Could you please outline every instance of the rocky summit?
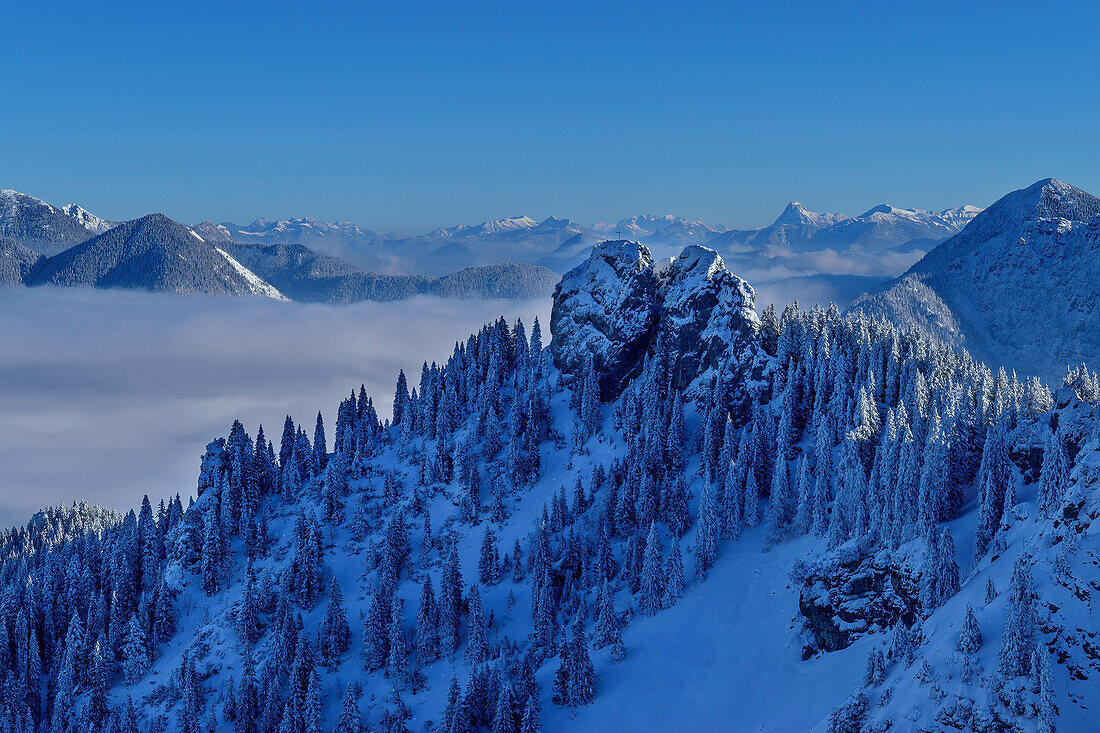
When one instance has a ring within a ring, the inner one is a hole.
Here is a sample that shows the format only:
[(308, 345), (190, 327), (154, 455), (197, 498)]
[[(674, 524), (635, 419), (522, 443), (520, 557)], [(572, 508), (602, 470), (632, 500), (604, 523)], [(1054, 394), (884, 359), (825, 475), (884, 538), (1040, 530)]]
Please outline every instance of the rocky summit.
[(717, 252), (699, 245), (687, 246), (678, 257), (656, 262), (647, 246), (631, 241), (607, 241), (596, 246), (587, 260), (564, 276), (555, 290), (551, 319), (552, 351), (556, 365), (566, 376), (578, 377), (590, 366), (596, 370), (603, 400), (614, 400), (630, 380), (639, 373), (646, 357), (661, 354), (671, 360), (671, 378), (676, 389), (688, 389), (704, 375), (747, 387), (762, 363), (755, 295), (748, 283), (728, 270)]

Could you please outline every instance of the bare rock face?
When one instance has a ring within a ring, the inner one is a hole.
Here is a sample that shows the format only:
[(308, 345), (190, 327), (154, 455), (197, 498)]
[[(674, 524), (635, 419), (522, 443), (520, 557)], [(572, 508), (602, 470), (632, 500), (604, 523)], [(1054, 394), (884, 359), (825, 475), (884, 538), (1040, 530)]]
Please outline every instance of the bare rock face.
[(701, 246), (688, 246), (677, 258), (655, 264), (647, 247), (635, 242), (617, 241), (598, 244), (585, 262), (565, 275), (555, 290), (550, 328), (553, 337), (550, 347), (556, 364), (567, 376), (581, 376), (590, 357), (597, 374), (603, 400), (614, 400), (642, 368), (647, 354), (652, 354), (659, 338), (671, 359), (674, 385), (684, 390), (708, 371), (730, 385), (746, 385), (762, 364), (754, 291), (746, 282), (729, 271), (717, 252)]

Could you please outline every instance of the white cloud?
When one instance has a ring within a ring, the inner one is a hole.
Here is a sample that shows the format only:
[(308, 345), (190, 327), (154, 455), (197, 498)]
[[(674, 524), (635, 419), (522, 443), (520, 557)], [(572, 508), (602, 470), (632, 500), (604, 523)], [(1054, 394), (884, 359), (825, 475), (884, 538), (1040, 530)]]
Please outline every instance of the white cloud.
[(490, 319), (522, 317), (528, 329), (537, 315), (548, 339), (549, 299), (535, 301), (415, 299), (391, 303), (365, 303), (338, 307), (281, 303), (260, 299), (184, 297), (125, 292), (19, 287), (0, 289), (0, 512), (0, 524), (22, 523), (41, 506), (84, 499), (126, 509), (136, 507), (144, 492), (155, 502), (164, 495), (192, 492), (204, 444), (227, 431), (233, 418), (240, 417), (252, 435), (260, 421), (277, 445), (284, 416), (289, 413), (312, 433), (317, 411), (323, 411), (330, 440), (337, 404), (350, 390), (364, 383), (381, 414), (388, 416), (398, 369), (405, 369), (412, 385), (418, 382), (421, 362), (446, 360), (455, 345)]

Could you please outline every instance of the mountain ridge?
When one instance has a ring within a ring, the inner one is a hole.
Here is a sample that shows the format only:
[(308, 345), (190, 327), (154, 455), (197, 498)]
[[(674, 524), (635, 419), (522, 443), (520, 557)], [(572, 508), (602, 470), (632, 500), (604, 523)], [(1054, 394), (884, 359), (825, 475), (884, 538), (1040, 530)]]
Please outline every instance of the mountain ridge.
[(960, 233), (940, 244), (893, 282), (857, 299), (851, 308), (911, 327), (948, 344), (969, 349), (985, 361), (1053, 378), (1068, 364), (1100, 361), (1100, 336), (1088, 326), (1100, 317), (1100, 266), (1096, 265), (1100, 244), (1100, 199), (1057, 179), (1047, 178), (1006, 195), (974, 218)]

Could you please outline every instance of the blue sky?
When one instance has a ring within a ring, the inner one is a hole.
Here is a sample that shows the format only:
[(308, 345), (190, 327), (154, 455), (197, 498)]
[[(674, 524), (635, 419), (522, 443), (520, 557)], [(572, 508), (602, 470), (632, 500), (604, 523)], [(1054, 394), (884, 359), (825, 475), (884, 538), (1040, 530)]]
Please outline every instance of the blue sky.
[(1095, 32), (1100, 12), (1084, 4), (923, 4), (570, 2), (370, 3), (116, 3), (21, 3), (6, 7), (0, 42), (0, 187), (16, 188), (58, 204), (74, 200), (106, 218), (129, 218), (156, 210), (186, 221), (313, 215), (397, 232), (519, 214), (568, 216), (586, 222), (638, 213), (674, 213), (739, 226), (766, 224), (794, 197), (814, 209), (858, 213), (880, 202), (928, 208), (988, 202), (1050, 174), (1100, 192), (1100, 100)]

